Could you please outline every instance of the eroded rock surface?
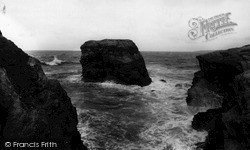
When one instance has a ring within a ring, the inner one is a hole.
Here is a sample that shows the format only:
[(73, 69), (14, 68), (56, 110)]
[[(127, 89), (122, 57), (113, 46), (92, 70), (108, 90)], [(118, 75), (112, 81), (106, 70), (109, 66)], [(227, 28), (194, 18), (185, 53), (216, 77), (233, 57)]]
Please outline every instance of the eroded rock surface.
[(203, 145), (204, 149), (220, 149), (231, 150), (250, 149), (250, 46), (248, 45), (239, 48), (235, 48), (223, 51), (217, 51), (203, 55), (197, 56), (201, 70), (195, 74), (192, 87), (188, 91), (187, 103), (191, 106), (209, 106), (213, 108), (205, 112), (199, 113), (195, 115), (192, 124), (193, 129), (208, 131), (208, 136), (206, 141)]
[(82, 73), (82, 80), (88, 82), (95, 82), (114, 81), (118, 83), (130, 85), (134, 85), (145, 86), (150, 84), (151, 80), (146, 69), (144, 60), (134, 42), (130, 40), (111, 40), (105, 39), (107, 40), (95, 41), (88, 41), (84, 43), (81, 47), (82, 57), (81, 55)]
[(70, 99), (65, 91), (57, 80), (51, 80), (46, 77), (41, 67), (40, 62), (36, 59), (31, 57), (25, 53), (12, 42), (1, 35), (0, 36), (0, 111), (1, 109), (0, 118), (0, 136), (2, 149), (5, 141), (14, 142), (42, 142), (40, 141), (57, 143), (58, 149), (77, 150), (83, 150), (87, 149), (82, 143), (80, 134), (77, 129), (77, 125), (78, 123), (76, 109), (72, 105)]

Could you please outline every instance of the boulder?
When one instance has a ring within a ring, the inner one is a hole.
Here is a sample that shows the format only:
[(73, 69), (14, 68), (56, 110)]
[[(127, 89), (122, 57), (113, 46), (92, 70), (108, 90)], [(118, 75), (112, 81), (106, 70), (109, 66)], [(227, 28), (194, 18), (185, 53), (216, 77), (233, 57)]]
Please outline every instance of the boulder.
[(209, 106), (213, 109), (196, 114), (192, 122), (192, 127), (197, 130), (204, 130), (208, 131), (208, 136), (202, 149), (230, 149), (234, 150), (241, 149), (243, 150), (250, 149), (250, 81), (250, 46), (247, 45), (239, 48), (235, 48), (223, 51), (218, 51), (198, 56), (197, 57), (201, 70), (195, 73), (192, 85), (188, 91), (187, 104), (191, 106)]
[(0, 35), (0, 107), (1, 111), (0, 118), (0, 129), (1, 149), (4, 148), (4, 142), (24, 142), (22, 143), (37, 142), (41, 147), (40, 142), (55, 142), (58, 149), (77, 150), (83, 150), (87, 149), (82, 143), (80, 134), (77, 129), (77, 125), (78, 123), (76, 110), (71, 103), (70, 99), (65, 91), (57, 80), (50, 80), (45, 75), (38, 60), (26, 54), (12, 42), (4, 37)]
[(115, 40), (105, 39), (107, 40), (95, 41), (88, 41), (84, 43), (81, 47), (82, 56), (80, 61), (82, 65), (82, 80), (86, 82), (96, 82), (113, 81), (117, 83), (129, 85), (134, 85), (145, 86), (151, 84), (151, 79), (148, 74), (145, 64), (144, 60), (137, 47), (133, 41), (129, 40)]

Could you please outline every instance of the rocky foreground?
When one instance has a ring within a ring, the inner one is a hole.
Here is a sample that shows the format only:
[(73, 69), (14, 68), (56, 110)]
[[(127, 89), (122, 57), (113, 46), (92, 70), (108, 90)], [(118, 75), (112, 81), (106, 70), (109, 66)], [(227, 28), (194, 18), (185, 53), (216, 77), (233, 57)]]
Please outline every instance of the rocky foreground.
[[(45, 75), (38, 60), (29, 56), (25, 53), (12, 42), (4, 37), (0, 34), (0, 111), (1, 109), (0, 118), (0, 128), (1, 150), (5, 147), (3, 142), (37, 142), (36, 146), (41, 147), (40, 142), (55, 142), (58, 149), (77, 150), (83, 150), (87, 149), (82, 143), (80, 135), (77, 129), (77, 125), (78, 123), (76, 109), (72, 106), (71, 101), (64, 89), (61, 86), (57, 80), (50, 80)], [(56, 148), (54, 144), (52, 148)]]
[(214, 108), (204, 112), (195, 115), (192, 123), (192, 127), (197, 130), (204, 130), (208, 131), (208, 136), (205, 143), (199, 143), (199, 147), (209, 150), (225, 149), (226, 150), (245, 150), (250, 149), (250, 45), (239, 48), (235, 48), (223, 51), (218, 51), (198, 56), (197, 57), (200, 67), (200, 71), (196, 72), (193, 81), (192, 86), (188, 91), (187, 103), (191, 106), (208, 106)]
[(113, 40), (105, 39), (107, 40), (95, 41), (88, 41), (84, 43), (81, 47), (82, 57), (81, 55), (82, 73), (82, 80), (86, 82), (96, 82), (113, 81), (117, 83), (129, 85), (134, 85), (145, 86), (150, 84), (151, 80), (146, 69), (144, 60), (134, 42), (130, 40)]

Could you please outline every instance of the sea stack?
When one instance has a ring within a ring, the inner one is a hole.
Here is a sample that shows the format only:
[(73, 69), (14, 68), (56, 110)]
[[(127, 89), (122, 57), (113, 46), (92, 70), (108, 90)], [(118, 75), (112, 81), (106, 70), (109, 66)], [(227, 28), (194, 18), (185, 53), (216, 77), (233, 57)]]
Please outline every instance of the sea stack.
[(78, 123), (76, 109), (72, 106), (70, 98), (57, 80), (48, 79), (45, 75), (38, 60), (26, 54), (12, 42), (4, 37), (0, 35), (0, 111), (1, 109), (0, 118), (0, 129), (1, 149), (5, 149), (4, 143), (9, 141), (11, 145), (12, 142), (31, 143), (38, 143), (32, 146), (42, 147), (41, 142), (52, 142), (51, 149), (55, 148), (69, 150), (83, 150), (87, 149), (82, 143), (80, 134), (77, 129), (77, 125)]
[(214, 149), (237, 150), (241, 150), (250, 149), (250, 44), (242, 47), (222, 51), (218, 51), (198, 56), (197, 57), (200, 67), (200, 71), (196, 72), (193, 81), (193, 85), (188, 91), (187, 103), (191, 106), (208, 106), (213, 108), (205, 112), (199, 113), (195, 115), (192, 124), (193, 129), (208, 131), (208, 136), (202, 147), (206, 150)]
[(120, 40), (106, 39), (99, 41), (93, 41), (93, 40), (85, 42), (81, 47), (82, 56), (80, 61), (82, 65), (82, 80), (86, 82), (96, 82), (113, 81), (117, 83), (129, 85), (133, 85), (146, 86), (151, 83), (151, 79), (148, 74), (145, 64), (144, 60), (137, 47), (133, 41), (129, 40)]

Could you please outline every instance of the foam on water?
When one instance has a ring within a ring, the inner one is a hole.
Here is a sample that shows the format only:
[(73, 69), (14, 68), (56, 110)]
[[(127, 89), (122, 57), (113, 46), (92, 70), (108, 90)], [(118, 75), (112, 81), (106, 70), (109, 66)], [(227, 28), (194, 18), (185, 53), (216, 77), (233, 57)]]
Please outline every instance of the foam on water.
[[(141, 133), (141, 135), (145, 140), (150, 139), (151, 143), (147, 146), (155, 145), (156, 146), (149, 149), (155, 150), (162, 149), (167, 145), (171, 145), (173, 149), (180, 150), (190, 150), (195, 148), (195, 143), (199, 142), (204, 140), (206, 133), (202, 132), (197, 132), (191, 128), (191, 121), (194, 114), (189, 109), (186, 105), (185, 98), (187, 87), (184, 87), (184, 89), (179, 89), (174, 86), (184, 81), (176, 81), (165, 79), (166, 83), (159, 81), (159, 78), (153, 78), (153, 82), (150, 86), (143, 88), (143, 92), (149, 96), (154, 97), (161, 101), (158, 103), (151, 103), (151, 110), (153, 115), (157, 118), (157, 122), (153, 125), (151, 125), (148, 129)], [(155, 95), (151, 94), (150, 90), (154, 89)], [(163, 144), (157, 144), (161, 142)]]
[(59, 65), (63, 62), (65, 62), (57, 58), (57, 56), (54, 56), (54, 59), (50, 62), (45, 62), (45, 64), (52, 66)]
[[(149, 66), (148, 69), (153, 82), (148, 86), (143, 87), (135, 86), (129, 86), (118, 84), (111, 82), (97, 83), (100, 87), (108, 90), (115, 89), (119, 91), (127, 91), (136, 95), (140, 95), (141, 98), (135, 101), (145, 103), (144, 109), (136, 110), (139, 116), (142, 113), (149, 115), (143, 120), (138, 119), (138, 122), (142, 121), (143, 127), (139, 129), (138, 135), (138, 139), (134, 140), (128, 139), (125, 135), (128, 130), (121, 128), (117, 129), (122, 136), (116, 138), (121, 138), (118, 140), (107, 139), (104, 145), (97, 147), (97, 143), (108, 138), (97, 133), (89, 126), (93, 126), (93, 120), (105, 121), (104, 125), (113, 120), (107, 117), (108, 112), (102, 113), (95, 111), (95, 113), (91, 110), (78, 109), (78, 114), (88, 114), (92, 113), (92, 115), (86, 115), (90, 118), (83, 121), (81, 117), (79, 117), (80, 122), (78, 127), (81, 133), (84, 142), (87, 143), (90, 149), (102, 149), (101, 146), (106, 147), (103, 149), (140, 150), (192, 150), (196, 148), (195, 144), (205, 140), (206, 132), (197, 132), (191, 128), (191, 123), (193, 116), (197, 111), (194, 111), (187, 107), (185, 99), (187, 90), (191, 86), (191, 81), (185, 80), (181, 77), (175, 78), (170, 78), (166, 77), (166, 72), (170, 74), (175, 74), (174, 70), (152, 66)], [(120, 120), (120, 122), (128, 121), (123, 124), (119, 126), (127, 126), (130, 124), (138, 124), (136, 120)], [(129, 98), (125, 101), (132, 102)], [(183, 75), (186, 73), (184, 70)]]
[(77, 83), (81, 82), (81, 75), (79, 74), (74, 74), (76, 75), (71, 75), (66, 78), (67, 81), (73, 83)]
[[(83, 142), (91, 150), (190, 150), (195, 149), (195, 143), (204, 141), (206, 134), (205, 132), (197, 132), (191, 128), (191, 123), (193, 116), (201, 109), (187, 107), (185, 99), (187, 90), (191, 85), (192, 78), (195, 71), (192, 62), (190, 67), (184, 68), (189, 65), (189, 60), (185, 61), (188, 63), (179, 64), (172, 55), (166, 54), (160, 54), (156, 56), (152, 54), (148, 55), (145, 60), (147, 62), (155, 61), (147, 64), (147, 69), (153, 82), (148, 86), (142, 87), (134, 85), (132, 86), (117, 84), (111, 81), (102, 83), (85, 83), (81, 81), (81, 65), (76, 63), (70, 63), (76, 60), (70, 53), (65, 52), (49, 54), (40, 52), (38, 55), (41, 61), (54, 63), (57, 62), (61, 63), (60, 65), (42, 65), (49, 78), (54, 78), (59, 80), (71, 98), (72, 102), (77, 109), (79, 123), (78, 128), (81, 134)], [(53, 56), (58, 56), (57, 60), (53, 60)], [(179, 56), (184, 59), (186, 56)], [(65, 62), (60, 62), (61, 59)]]

